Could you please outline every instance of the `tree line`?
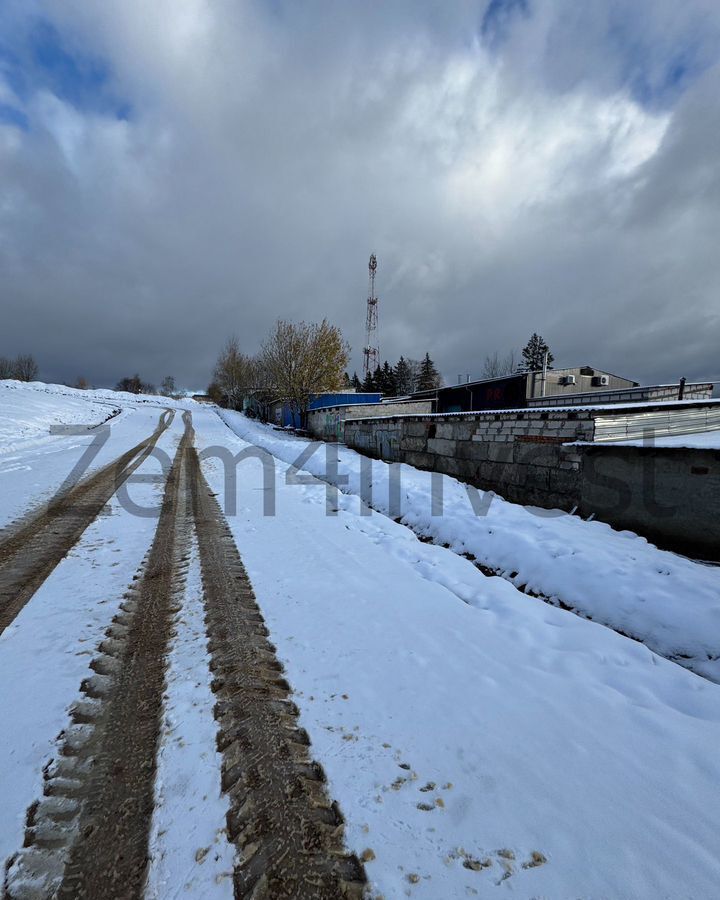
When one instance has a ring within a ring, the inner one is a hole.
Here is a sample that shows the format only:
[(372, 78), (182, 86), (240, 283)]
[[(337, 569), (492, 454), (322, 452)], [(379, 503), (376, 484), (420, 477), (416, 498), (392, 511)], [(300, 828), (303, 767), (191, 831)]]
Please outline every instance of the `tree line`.
[(387, 360), (373, 371), (368, 373), (362, 382), (356, 372), (347, 381), (347, 386), (352, 387), (358, 392), (371, 393), (380, 393), (386, 396), (403, 396), (417, 391), (432, 390), (442, 386), (442, 378), (434, 362), (427, 352), (422, 360), (401, 357), (393, 367)]
[(551, 369), (554, 358), (546, 341), (538, 333), (533, 333), (521, 353), (514, 349), (509, 350), (505, 355), (501, 356), (497, 351), (486, 356), (483, 364), (481, 377), (489, 379), (524, 372), (541, 371), (544, 365)]
[[(39, 373), (39, 367), (33, 356), (29, 354), (24, 354), (11, 359), (0, 355), (0, 380), (11, 379), (24, 382), (30, 382), (36, 380)], [(166, 376), (161, 383), (159, 390), (152, 384), (142, 380), (137, 372), (134, 376), (121, 378), (115, 386), (115, 390), (129, 392), (135, 394), (153, 394), (158, 393), (167, 397), (175, 397), (179, 396), (173, 376)], [(84, 376), (79, 376), (74, 384), (66, 383), (71, 387), (82, 390), (90, 389), (91, 385)]]
[(234, 409), (245, 409), (248, 413), (267, 420), (271, 402), (278, 400), (286, 402), (302, 426), (306, 428), (309, 405), (315, 395), (341, 391), (353, 388), (358, 391), (392, 396), (440, 386), (442, 382), (440, 375), (428, 352), (422, 360), (402, 358), (393, 366), (386, 362), (361, 382), (356, 373), (351, 378), (346, 371), (350, 349), (339, 328), (324, 319), (319, 323), (294, 323), (279, 318), (255, 354), (243, 353), (238, 337), (230, 337), (219, 354), (207, 392), (211, 400)]
[(36, 380), (39, 370), (37, 363), (32, 355), (27, 354), (25, 355), (19, 355), (13, 359), (0, 356), (0, 380), (8, 379), (12, 379), (24, 382), (30, 382)]
[[(279, 319), (255, 355), (242, 353), (237, 337), (230, 337), (218, 357), (207, 393), (212, 400), (240, 410), (246, 399), (251, 399), (251, 408), (264, 415), (271, 400), (283, 398), (302, 421), (306, 421), (308, 407), (313, 395), (353, 388), (358, 392), (380, 393), (386, 396), (401, 396), (442, 387), (442, 378), (429, 352), (420, 360), (402, 356), (393, 366), (387, 360), (361, 381), (355, 372), (351, 378), (346, 371), (350, 349), (340, 330), (323, 319), (321, 323), (294, 323)], [(489, 378), (542, 369), (544, 364), (551, 369), (554, 358), (546, 341), (534, 332), (520, 355), (513, 349), (502, 357), (496, 352), (485, 357), (481, 377)], [(39, 368), (33, 356), (25, 353), (12, 359), (0, 355), (0, 378), (30, 382), (37, 378)], [(165, 376), (159, 389), (136, 374), (118, 380), (115, 390), (137, 394), (144, 393), (178, 397), (174, 376)], [(81, 389), (91, 387), (84, 377), (79, 377), (74, 386)]]
[(115, 385), (115, 390), (127, 392), (134, 394), (159, 394), (163, 396), (174, 398), (180, 396), (176, 388), (174, 377), (169, 375), (164, 378), (158, 390), (154, 384), (143, 381), (137, 373), (135, 375), (123, 378)]
[(306, 427), (309, 404), (315, 394), (342, 390), (345, 384), (344, 375), (349, 357), (350, 348), (339, 329), (324, 319), (319, 323), (293, 323), (279, 318), (261, 345), (260, 351), (253, 356), (242, 352), (237, 336), (229, 338), (217, 359), (208, 393), (211, 399), (235, 409), (245, 408), (252, 414), (267, 420), (269, 413), (269, 404), (276, 399), (283, 399), (299, 419), (302, 427)]
[[(386, 396), (401, 396), (421, 391), (437, 389), (442, 386), (442, 378), (427, 352), (422, 361), (403, 357), (393, 366), (386, 361), (371, 372), (361, 381), (356, 373), (346, 379), (347, 386), (366, 393), (379, 392)], [(501, 356), (498, 352), (486, 355), (481, 371), (480, 378), (489, 379), (520, 373), (542, 370), (544, 364), (551, 369), (554, 358), (546, 341), (534, 332), (521, 352), (513, 349)]]

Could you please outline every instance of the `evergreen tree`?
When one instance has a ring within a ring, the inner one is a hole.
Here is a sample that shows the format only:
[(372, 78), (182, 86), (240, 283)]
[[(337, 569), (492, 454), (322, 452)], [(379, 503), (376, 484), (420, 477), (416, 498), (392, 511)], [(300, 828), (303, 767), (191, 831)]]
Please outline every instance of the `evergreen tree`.
[(442, 380), (438, 371), (434, 363), (427, 352), (421, 363), (417, 386), (417, 390), (429, 390), (441, 387)]
[(395, 375), (394, 370), (386, 360), (382, 367), (376, 371), (376, 378), (377, 390), (386, 396), (394, 396), (397, 392)]
[(397, 393), (402, 395), (412, 393), (415, 387), (412, 367), (402, 355), (394, 368), (395, 386)]
[(529, 372), (542, 370), (544, 362), (545, 355), (547, 352), (547, 367), (551, 369), (554, 358), (547, 344), (541, 336), (534, 332), (522, 352), (523, 361), (520, 368), (523, 371)]
[(359, 378), (357, 372), (354, 372), (351, 381), (351, 386), (358, 392), (362, 392), (362, 383)]
[(367, 393), (373, 393), (377, 392), (377, 375), (379, 371), (378, 367), (374, 372), (368, 371), (368, 372), (362, 384), (362, 392)]

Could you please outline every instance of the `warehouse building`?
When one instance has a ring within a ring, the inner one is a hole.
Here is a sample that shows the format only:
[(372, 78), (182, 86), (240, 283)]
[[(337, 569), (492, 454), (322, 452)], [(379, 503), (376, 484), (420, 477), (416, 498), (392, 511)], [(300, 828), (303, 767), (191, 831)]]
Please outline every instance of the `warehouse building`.
[(684, 399), (690, 400), (707, 399), (712, 396), (713, 384), (686, 384), (682, 381), (675, 384), (641, 387), (638, 382), (588, 366), (582, 366), (514, 374), (453, 385), (432, 390), (415, 392), (411, 395), (413, 400), (434, 400), (434, 412), (445, 413), (505, 409), (519, 409), (538, 406), (571, 405), (657, 401)]

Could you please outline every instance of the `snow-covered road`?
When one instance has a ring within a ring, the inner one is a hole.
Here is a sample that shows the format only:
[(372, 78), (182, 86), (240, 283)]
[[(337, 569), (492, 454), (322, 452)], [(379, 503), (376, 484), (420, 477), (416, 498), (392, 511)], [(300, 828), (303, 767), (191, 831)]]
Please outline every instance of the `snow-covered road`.
[[(26, 811), (41, 791), (44, 767), (56, 752), (56, 738), (67, 725), (67, 710), (78, 697), (80, 682), (89, 675), (89, 665), (152, 541), (158, 519), (132, 515), (114, 496), (105, 514), (96, 519), (64, 560), (57, 567), (0, 637), (0, 723), (0, 771), (2, 775), (2, 813), (0, 817), (0, 858), (4, 860), (22, 845)], [(130, 494), (137, 505), (156, 508), (162, 492), (162, 479), (156, 484), (135, 484)], [(178, 421), (159, 439), (159, 449), (171, 455), (183, 430)], [(158, 462), (153, 457), (145, 461), (136, 474), (159, 475)], [(53, 469), (48, 475), (54, 479), (57, 470)]]
[[(720, 855), (715, 838), (720, 811), (718, 747), (720, 743), (720, 687), (606, 627), (527, 596), (512, 583), (529, 583), (550, 594), (554, 584), (646, 628), (654, 640), (667, 627), (677, 643), (698, 640), (692, 620), (699, 617), (707, 646), (718, 646), (718, 572), (661, 552), (640, 539), (578, 520), (562, 526), (499, 500), (495, 517), (473, 525), (449, 479), (444, 516), (430, 517), (429, 476), (404, 466), (401, 497), (403, 524), (359, 501), (360, 458), (341, 448), (339, 474), (349, 476), (343, 494), (292, 466), (305, 444), (231, 414), (195, 404), (178, 402), (191, 409), (203, 471), (224, 511), (311, 742), (310, 753), (327, 772), (329, 793), (345, 815), (345, 843), (365, 864), (370, 896), (432, 898), (479, 897), (558, 898), (713, 898), (720, 878)], [(22, 845), (26, 811), (43, 791), (43, 768), (57, 752), (57, 740), (96, 650), (152, 544), (158, 519), (139, 516), (115, 497), (0, 637), (0, 860), (9, 859)], [(221, 826), (228, 799), (221, 794), (199, 565), (193, 542), (168, 662), (146, 897), (231, 896), (229, 871), (238, 859)], [(0, 516), (7, 523), (57, 487), (84, 449), (75, 436), (49, 439), (59, 453), (39, 456), (46, 437), (27, 415), (21, 428), (7, 425), (0, 438), (16, 448), (7, 455), (36, 453), (32, 477), (9, 472), (11, 491), (0, 495)], [(160, 408), (119, 396), (105, 462), (155, 428)], [(94, 423), (94, 396), (43, 391), (34, 404), (51, 397), (55, 421)], [(499, 559), (507, 577), (486, 577), (461, 551)], [(162, 482), (130, 485), (128, 493), (137, 504), (158, 503)], [(389, 487), (380, 464), (372, 463), (373, 505), (380, 507)], [(158, 445), (171, 458), (183, 431), (179, 414)], [(303, 463), (308, 471), (327, 476), (321, 453)], [(227, 472), (237, 470), (237, 485), (226, 498)], [(145, 460), (138, 473), (156, 473), (158, 462)], [(417, 539), (420, 530), (452, 549)], [(272, 450), (263, 466), (255, 445)], [(561, 538), (569, 552), (554, 553)]]

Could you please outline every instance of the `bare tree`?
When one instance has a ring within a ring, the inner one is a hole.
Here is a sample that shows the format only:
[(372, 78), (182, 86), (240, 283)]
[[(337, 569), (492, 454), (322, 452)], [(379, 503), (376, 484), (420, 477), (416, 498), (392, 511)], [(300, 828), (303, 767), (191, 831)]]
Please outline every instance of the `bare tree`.
[(224, 401), (224, 396), (222, 390), (214, 379), (208, 386), (206, 392), (208, 397), (216, 404), (221, 405)]
[(518, 372), (520, 368), (520, 361), (521, 357), (519, 351), (515, 348), (511, 348), (505, 356), (503, 363), (503, 370), (502, 374), (513, 374)]
[(213, 382), (220, 394), (224, 396), (229, 407), (236, 409), (241, 409), (245, 398), (262, 387), (262, 380), (258, 360), (242, 352), (237, 337), (232, 336), (227, 341), (217, 360), (213, 375)]
[(349, 358), (349, 348), (339, 328), (329, 324), (325, 319), (320, 323), (293, 323), (283, 320), (278, 320), (274, 329), (262, 346), (261, 358), (265, 371), (268, 386), (272, 388), (277, 397), (288, 402), (292, 411), (299, 415), (301, 426), (306, 428), (308, 407), (313, 394), (342, 389), (344, 372)]
[(141, 381), (138, 374), (131, 377), (125, 377), (119, 380), (115, 387), (116, 391), (133, 393), (136, 394), (140, 393), (141, 385)]
[(79, 376), (76, 381), (74, 385), (75, 389), (85, 390), (89, 389), (90, 386), (88, 382), (83, 376)]
[(486, 356), (483, 364), (482, 373), (482, 378), (496, 378), (511, 374), (517, 371), (519, 360), (518, 352), (512, 348), (505, 356), (501, 358), (497, 351)]
[(37, 377), (39, 369), (37, 364), (32, 355), (20, 355), (14, 360), (13, 367), (13, 377), (19, 381), (28, 382), (34, 381)]
[(409, 382), (411, 387), (408, 393), (417, 390), (422, 367), (422, 361), (414, 358), (409, 358), (406, 360), (409, 374)]
[(127, 392), (135, 394), (154, 394), (156, 391), (155, 386), (150, 383), (143, 382), (137, 372), (134, 376), (122, 378), (116, 385), (115, 390)]
[(499, 357), (498, 352), (494, 350), (494, 353), (486, 355), (482, 369), (482, 378), (495, 378), (500, 375), (501, 363)]
[(168, 375), (162, 380), (160, 387), (160, 394), (166, 397), (175, 397), (176, 393), (176, 388), (175, 381), (173, 376)]
[(0, 357), (0, 380), (9, 379), (14, 376), (14, 365), (13, 361), (5, 357)]

